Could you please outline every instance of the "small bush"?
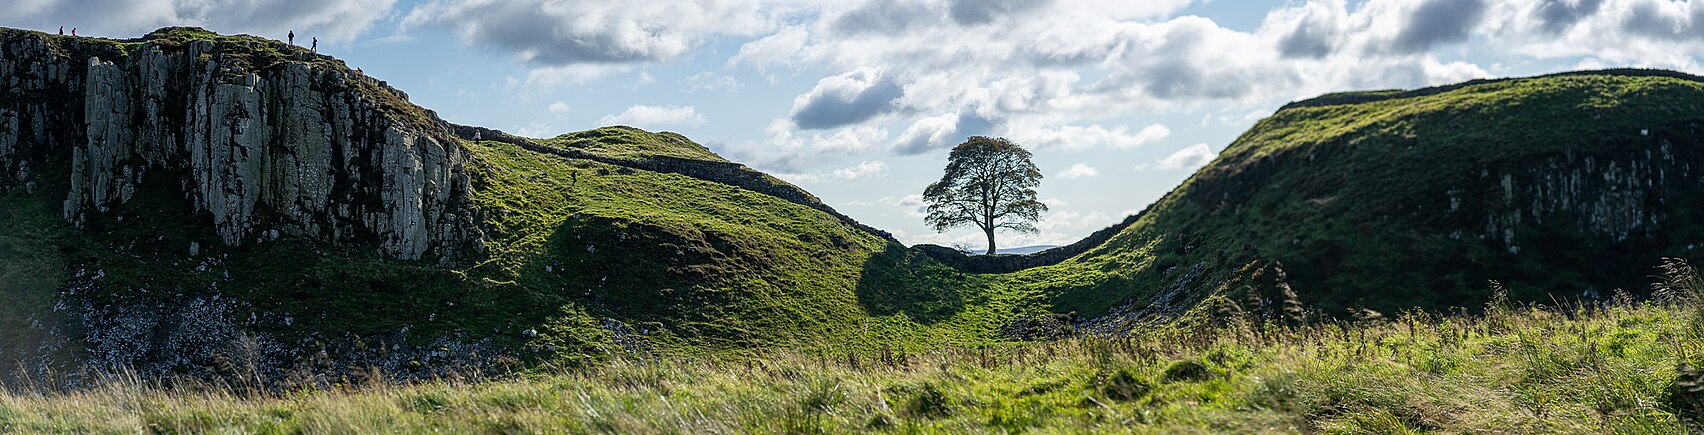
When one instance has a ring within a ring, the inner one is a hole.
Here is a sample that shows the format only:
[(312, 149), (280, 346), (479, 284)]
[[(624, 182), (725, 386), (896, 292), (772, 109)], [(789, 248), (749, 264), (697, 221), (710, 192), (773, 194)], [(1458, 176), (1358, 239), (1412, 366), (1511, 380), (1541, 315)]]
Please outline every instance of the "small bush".
[(1127, 369), (1122, 369), (1101, 380), (1101, 392), (1108, 398), (1119, 401), (1131, 401), (1145, 396), (1152, 390), (1153, 386), (1150, 382), (1137, 376)]
[(1162, 376), (1162, 382), (1170, 383), (1177, 382), (1194, 382), (1203, 381), (1212, 378), (1215, 374), (1212, 369), (1202, 362), (1194, 359), (1178, 360), (1166, 368)]
[(845, 389), (838, 380), (825, 378), (812, 383), (800, 402), (800, 407), (808, 412), (821, 412), (826, 411), (845, 402), (846, 398)]
[(948, 398), (934, 384), (925, 384), (910, 398), (905, 407), (906, 413), (911, 416), (925, 418), (938, 418), (945, 417), (951, 414), (951, 408)]

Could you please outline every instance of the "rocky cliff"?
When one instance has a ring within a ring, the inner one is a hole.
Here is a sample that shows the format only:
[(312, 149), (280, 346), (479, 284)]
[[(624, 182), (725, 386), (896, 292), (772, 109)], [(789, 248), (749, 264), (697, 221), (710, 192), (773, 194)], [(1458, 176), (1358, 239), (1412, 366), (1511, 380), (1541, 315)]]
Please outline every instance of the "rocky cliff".
[(398, 259), (426, 259), (447, 263), (481, 249), (481, 234), (470, 206), (466, 157), (441, 120), (406, 102), (406, 95), (327, 58), (276, 41), (239, 37), (219, 37), (193, 29), (163, 29), (139, 40), (118, 42), (7, 30), (0, 44), (0, 152), (0, 166), (13, 184), (28, 187), (42, 171), (68, 171), (70, 183), (63, 211), (65, 220), (83, 227), (131, 200), (145, 183), (177, 184), (197, 210), (209, 217), (223, 242), (234, 247), (289, 235), (345, 245), (369, 245)]

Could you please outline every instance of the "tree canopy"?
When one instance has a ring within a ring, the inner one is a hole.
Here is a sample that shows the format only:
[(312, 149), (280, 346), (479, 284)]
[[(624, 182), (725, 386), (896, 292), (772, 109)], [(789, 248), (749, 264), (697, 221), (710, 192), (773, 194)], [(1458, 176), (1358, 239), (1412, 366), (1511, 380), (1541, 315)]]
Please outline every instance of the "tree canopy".
[(1036, 199), (1035, 189), (1043, 176), (1031, 160), (1031, 153), (1007, 139), (976, 136), (953, 148), (942, 178), (925, 189), (923, 196), (928, 206), (925, 221), (937, 231), (973, 224), (986, 234), (989, 254), (996, 253), (995, 231), (1005, 229), (1022, 233), (1033, 233), (1038, 230), (1032, 225), (1048, 207)]

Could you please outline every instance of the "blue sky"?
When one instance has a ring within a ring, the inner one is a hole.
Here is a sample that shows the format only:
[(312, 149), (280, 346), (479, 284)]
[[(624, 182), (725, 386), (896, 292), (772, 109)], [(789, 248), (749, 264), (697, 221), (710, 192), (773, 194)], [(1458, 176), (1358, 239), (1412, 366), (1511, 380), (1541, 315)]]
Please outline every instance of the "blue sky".
[(1034, 235), (1001, 234), (1002, 246), (1069, 243), (1150, 204), (1204, 164), (1253, 123), (1289, 101), (1340, 90), (1408, 88), (1486, 77), (1532, 75), (1573, 69), (1632, 66), (1703, 72), (1696, 59), (1704, 50), (1704, 1), (1660, 0), (1143, 0), (708, 0), (633, 2), (578, 0), (12, 0), (0, 6), (0, 26), (50, 30), (77, 27), (83, 36), (133, 37), (166, 25), (198, 25), (220, 32), (321, 39), (320, 48), (408, 92), (413, 101), (452, 121), (542, 138), (617, 123), (680, 132), (728, 157), (802, 185), (839, 210), (912, 243), (982, 245), (981, 236), (971, 229), (936, 234), (922, 223), (918, 193), (938, 177), (948, 149), (974, 133), (1007, 137), (1031, 149), (1046, 177), (1038, 191), (1051, 208)]

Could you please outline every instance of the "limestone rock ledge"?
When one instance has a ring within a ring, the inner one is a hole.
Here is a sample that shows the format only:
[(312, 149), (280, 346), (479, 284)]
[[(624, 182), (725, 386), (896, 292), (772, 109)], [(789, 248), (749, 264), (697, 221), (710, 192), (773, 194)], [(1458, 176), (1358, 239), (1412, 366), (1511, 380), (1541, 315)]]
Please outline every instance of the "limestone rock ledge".
[(321, 56), (285, 50), (288, 60), (258, 67), (229, 42), (193, 41), (172, 45), (144, 42), (116, 51), (83, 40), (26, 34), (0, 42), (0, 128), (0, 183), (24, 184), (32, 180), (31, 166), (62, 164), (68, 147), (70, 184), (64, 204), (64, 218), (79, 227), (131, 200), (144, 184), (177, 186), (198, 211), (206, 213), (224, 243), (235, 246), (293, 235), (348, 246), (373, 246), (392, 258), (453, 262), (483, 250), (482, 236), (471, 206), (467, 154), (433, 113), (408, 104), (403, 93)]

